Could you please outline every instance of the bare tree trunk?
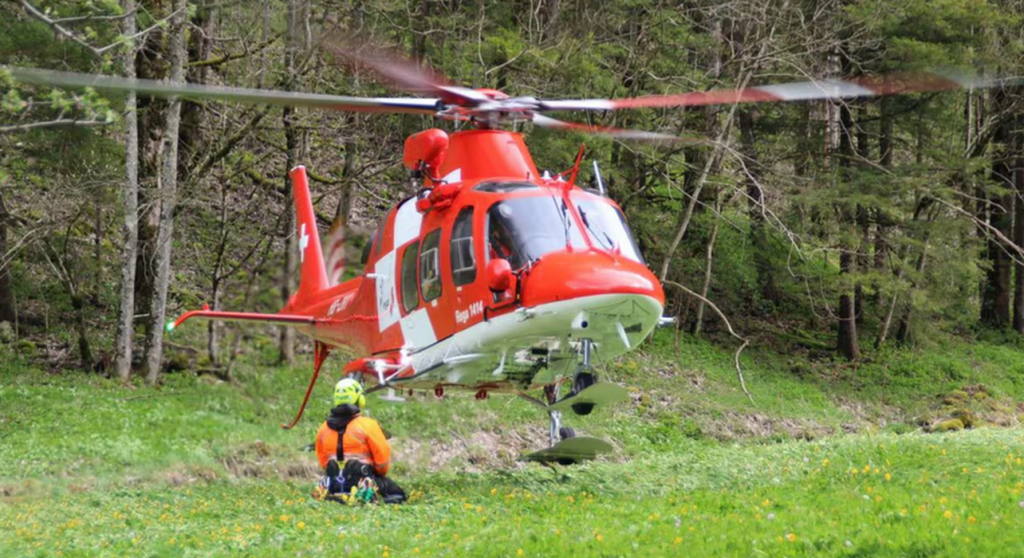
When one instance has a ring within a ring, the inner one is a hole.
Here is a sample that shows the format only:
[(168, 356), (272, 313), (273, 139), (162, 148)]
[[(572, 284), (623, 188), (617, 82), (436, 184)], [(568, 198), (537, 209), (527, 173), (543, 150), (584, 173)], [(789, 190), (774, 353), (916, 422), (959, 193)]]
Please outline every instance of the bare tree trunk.
[[(894, 288), (891, 300), (884, 318), (877, 339), (876, 337), (875, 348), (878, 349), (882, 347), (887, 339), (899, 298), (899, 292), (898, 288)], [(897, 276), (897, 280), (902, 277), (902, 270)]]
[[(705, 266), (705, 272), (701, 292), (701, 298), (698, 303), (695, 320), (692, 331), (693, 335), (697, 336), (701, 333), (705, 303), (704, 301), (707, 297), (712, 275), (713, 253), (720, 222), (716, 216), (711, 235), (707, 243), (706, 249)], [(720, 207), (720, 204), (715, 205)]]
[(760, 293), (763, 300), (772, 304), (778, 303), (780, 296), (773, 277), (764, 209), (764, 197), (760, 183), (762, 171), (756, 143), (756, 127), (759, 114), (757, 108), (748, 108), (739, 110), (738, 121), (741, 138), (741, 147), (745, 170), (745, 178), (748, 202), (748, 213), (750, 221), (750, 237)]
[[(867, 271), (869, 264), (869, 256), (867, 252), (870, 242), (870, 223), (867, 208), (859, 203), (856, 208), (856, 224), (860, 234), (860, 242), (856, 251), (855, 264), (856, 269), (862, 272)], [(854, 290), (854, 305), (855, 319), (858, 325), (863, 325), (864, 313), (864, 291), (862, 281), (857, 281)]]
[[(995, 236), (1013, 237), (1013, 199), (1011, 194), (1004, 195), (1000, 192), (993, 192), (990, 185), (979, 199), (979, 204), (985, 203), (988, 217), (987, 223), (994, 234), (987, 234), (987, 256), (990, 266), (982, 287), (981, 322), (992, 327), (1001, 328), (1011, 326), (1011, 282), (1012, 262), (1001, 241)], [(991, 181), (1012, 192), (1014, 188), (1013, 169), (1012, 161), (1016, 160), (1012, 145), (1014, 119), (1008, 112), (1014, 102), (1011, 89), (998, 88), (991, 91), (991, 104), (994, 114), (994, 118), (998, 119), (992, 141), (997, 147), (992, 152)]]
[(78, 345), (82, 369), (88, 371), (94, 367), (94, 361), (91, 348), (88, 337), (88, 329), (85, 314), (84, 296), (76, 287), (71, 289), (71, 299), (72, 307), (75, 312), (75, 326), (78, 337)]
[[(289, 0), (287, 7), (287, 23), (285, 57), (285, 70), (288, 75), (286, 89), (291, 90), (297, 87), (299, 78), (296, 66), (298, 49), (303, 42), (302, 21), (305, 12), (302, 0)], [(295, 289), (295, 242), (296, 220), (294, 209), (289, 205), (286, 209), (287, 215), (285, 230), (285, 266), (281, 287), (282, 304), (286, 305)], [(292, 186), (287, 173), (299, 163), (300, 139), (295, 126), (295, 110), (291, 107), (284, 107), (282, 114), (282, 120), (286, 141), (286, 166), (284, 176), (285, 191), (289, 193), (287, 200), (292, 201)], [(295, 331), (289, 327), (281, 327), (279, 342), (279, 362), (290, 364), (294, 362)]]
[(8, 322), (13, 328), (17, 327), (17, 316), (10, 274), (10, 262), (8, 256), (8, 224), (10, 220), (10, 216), (2, 190), (0, 190), (0, 257), (8, 261), (0, 262), (0, 322)]
[[(1014, 228), (1014, 243), (1020, 246), (1024, 246), (1024, 128), (1024, 114), (1017, 114), (1013, 144), (1015, 153), (1014, 176), (1015, 211)], [(1018, 258), (1015, 263), (1014, 309), (1013, 326), (1015, 331), (1024, 334), (1024, 266)]]
[[(839, 322), (838, 326), (837, 351), (849, 360), (857, 360), (860, 355), (857, 328), (855, 290), (843, 284), (840, 297), (838, 313)], [(852, 138), (854, 122), (849, 106), (845, 103), (839, 106), (838, 119), (830, 116), (830, 123), (836, 124), (838, 149), (841, 157), (839, 164), (839, 180), (846, 181), (850, 179), (849, 169), (854, 153)], [(853, 273), (856, 262), (855, 244), (845, 239), (840, 241), (840, 275), (843, 282)], [(850, 208), (841, 201), (838, 210), (842, 226), (846, 227), (856, 223), (856, 216), (851, 214)]]
[[(122, 193), (123, 217), (122, 235), (124, 240), (121, 255), (121, 276), (120, 303), (115, 342), (115, 373), (121, 381), (127, 381), (130, 377), (133, 348), (134, 326), (134, 305), (136, 262), (138, 254), (138, 204), (139, 182), (138, 178), (139, 162), (138, 124), (136, 94), (130, 91), (126, 96), (125, 111), (125, 124), (126, 128), (125, 145), (126, 156), (125, 163), (126, 175)], [(123, 9), (127, 16), (124, 23), (124, 36), (133, 36), (136, 32), (135, 0), (123, 0)], [(125, 55), (125, 76), (131, 80), (136, 77), (135, 58), (135, 47), (130, 45)]]
[[(870, 255), (868, 251), (871, 246), (871, 214), (868, 207), (858, 203), (856, 211), (857, 225), (860, 231), (861, 241), (857, 251), (856, 264), (857, 269), (863, 272), (870, 268)], [(864, 165), (865, 162), (870, 160), (870, 145), (866, 127), (862, 123), (867, 118), (867, 107), (862, 100), (857, 106), (857, 117), (859, 121), (854, 123), (856, 142), (856, 151), (859, 165)], [(855, 312), (857, 324), (862, 325), (865, 317), (864, 304), (865, 295), (862, 282), (858, 282), (855, 288)], [(874, 285), (877, 291), (877, 284)]]
[[(905, 345), (910, 337), (912, 320), (914, 307), (911, 300), (906, 300), (904, 315), (901, 318), (896, 340), (898, 345)], [(922, 249), (921, 255), (918, 260), (917, 273), (918, 278), (923, 273), (926, 265), (928, 248), (927, 242)], [(917, 286), (916, 278), (911, 284), (911, 293)]]
[[(208, 321), (208, 354), (211, 366), (216, 368), (219, 364), (220, 356), (220, 349), (219, 345), (221, 328), (215, 320)], [(220, 290), (220, 279), (215, 277), (212, 291), (212, 309), (220, 309), (221, 288)]]
[(11, 285), (10, 276), (10, 259), (6, 253), (11, 249), (7, 244), (7, 224), (10, 220), (10, 214), (7, 210), (7, 202), (4, 198), (2, 189), (0, 191), (0, 256), (5, 261), (0, 261), (0, 321), (6, 321), (16, 332), (17, 324), (17, 310), (14, 306), (14, 292)]
[[(987, 325), (1000, 328), (1011, 326), (1011, 259), (1000, 240), (990, 236), (987, 245), (987, 256), (992, 265), (987, 274), (981, 309), (981, 321)], [(1011, 153), (1008, 145), (1011, 122), (1008, 118), (1004, 123), (1000, 123), (995, 142), (1005, 146), (995, 151), (992, 167), (993, 181), (1012, 189), (1014, 186), (1012, 176)], [(990, 225), (1007, 237), (1012, 236), (1013, 200), (1012, 195), (997, 195), (991, 195), (989, 207)], [(1004, 103), (999, 102), (1006, 93), (997, 92), (997, 106)]]
[[(874, 247), (873, 269), (881, 276), (884, 272), (888, 262), (890, 248), (889, 239), (890, 229), (895, 221), (886, 209), (879, 207), (876, 211), (876, 233)], [(891, 169), (893, 161), (893, 137), (894, 119), (892, 113), (892, 99), (884, 96), (880, 101), (880, 130), (878, 143), (879, 147), (879, 164), (886, 169)], [(880, 309), (883, 305), (882, 290), (878, 289), (875, 296), (876, 304)], [(884, 329), (888, 329), (892, 316), (890, 303), (890, 311), (886, 313)], [(880, 334), (878, 346), (885, 342), (884, 336)], [(897, 281), (902, 275), (902, 267), (897, 278)], [(894, 295), (892, 305), (899, 296)]]
[[(181, 109), (181, 98), (173, 97), (168, 104), (159, 192), (160, 215), (159, 228), (157, 235), (154, 292), (150, 314), (150, 327), (146, 361), (147, 368), (146, 379), (151, 384), (157, 382), (162, 367), (164, 323), (166, 312), (166, 303), (170, 280), (174, 217), (177, 193), (178, 157), (178, 140)], [(187, 0), (175, 0), (173, 8), (176, 12), (173, 18), (169, 44), (170, 72), (170, 81), (177, 84), (183, 81), (186, 55), (185, 34)]]
[[(851, 292), (844, 287), (843, 292), (840, 297), (839, 310), (839, 322), (837, 348), (842, 355), (849, 360), (858, 360), (860, 353), (857, 332), (854, 299)], [(843, 250), (840, 256), (840, 264), (841, 274), (849, 274), (853, 266), (854, 256), (849, 250)]]

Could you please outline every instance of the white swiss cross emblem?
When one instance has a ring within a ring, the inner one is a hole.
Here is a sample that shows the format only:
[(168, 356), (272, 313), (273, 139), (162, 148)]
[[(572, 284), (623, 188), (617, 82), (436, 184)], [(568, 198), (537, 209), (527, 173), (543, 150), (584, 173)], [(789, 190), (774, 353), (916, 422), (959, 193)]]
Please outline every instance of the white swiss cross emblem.
[(303, 223), (300, 228), (299, 248), (300, 252), (300, 263), (304, 262), (304, 257), (305, 251), (309, 243), (309, 236), (306, 232), (306, 225)]

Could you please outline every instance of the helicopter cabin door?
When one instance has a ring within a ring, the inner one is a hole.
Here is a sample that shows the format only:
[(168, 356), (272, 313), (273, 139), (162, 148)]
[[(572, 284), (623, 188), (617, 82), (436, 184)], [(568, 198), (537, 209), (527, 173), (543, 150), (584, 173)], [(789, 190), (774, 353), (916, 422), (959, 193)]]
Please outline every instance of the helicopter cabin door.
[(477, 215), (478, 211), (473, 205), (466, 205), (459, 210), (452, 225), (448, 245), (449, 252), (447, 260), (451, 275), (450, 283), (454, 289), (453, 305), (454, 331), (461, 331), (483, 319), (485, 301), (477, 284), (483, 274), (479, 264), (479, 254), (482, 247), (479, 222), (482, 218)]

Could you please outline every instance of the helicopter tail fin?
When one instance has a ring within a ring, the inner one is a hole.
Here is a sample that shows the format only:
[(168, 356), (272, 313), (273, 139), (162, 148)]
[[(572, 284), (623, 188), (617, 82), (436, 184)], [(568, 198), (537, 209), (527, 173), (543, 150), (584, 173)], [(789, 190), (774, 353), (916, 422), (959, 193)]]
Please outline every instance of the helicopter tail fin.
[(305, 167), (297, 166), (289, 172), (292, 183), (296, 214), (297, 235), (300, 260), (300, 274), (298, 290), (287, 307), (301, 307), (314, 300), (315, 295), (329, 287), (322, 250)]

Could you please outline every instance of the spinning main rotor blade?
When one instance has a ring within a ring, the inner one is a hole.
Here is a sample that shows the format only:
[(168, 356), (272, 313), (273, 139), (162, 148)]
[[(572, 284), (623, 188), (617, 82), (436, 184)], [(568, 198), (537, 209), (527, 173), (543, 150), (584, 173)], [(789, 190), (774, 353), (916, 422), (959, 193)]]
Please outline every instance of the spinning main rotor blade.
[(130, 79), (119, 77), (4, 66), (0, 66), (20, 82), (69, 87), (89, 87), (100, 90), (129, 92), (134, 91), (141, 94), (162, 97), (179, 96), (192, 99), (202, 99), (253, 104), (264, 104), (348, 111), (409, 113), (416, 114), (435, 114), (441, 107), (438, 99), (406, 98), (365, 98), (281, 91), (212, 86), (187, 83), (177, 84), (145, 79)]
[(682, 137), (654, 132), (623, 129), (562, 121), (539, 114), (532, 114), (532, 122), (535, 126), (558, 130), (582, 132), (624, 139), (648, 141), (703, 143), (703, 139)]
[(408, 92), (429, 97), (439, 97), (443, 103), (464, 106), (473, 106), (492, 100), (487, 95), (470, 88), (455, 85), (442, 74), (430, 68), (424, 68), (411, 60), (378, 52), (371, 57), (356, 53), (355, 49), (330, 46), (328, 48), (338, 57), (356, 65), (368, 68), (395, 86)]
[(750, 87), (742, 89), (725, 89), (669, 95), (658, 95), (617, 99), (540, 100), (540, 110), (553, 111), (581, 111), (594, 110), (601, 111), (642, 108), (697, 106), (725, 104), (854, 98), (963, 89), (980, 89), (1014, 85), (1024, 83), (1022, 78), (993, 79), (954, 73), (913, 72), (845, 79), (832, 79)]

